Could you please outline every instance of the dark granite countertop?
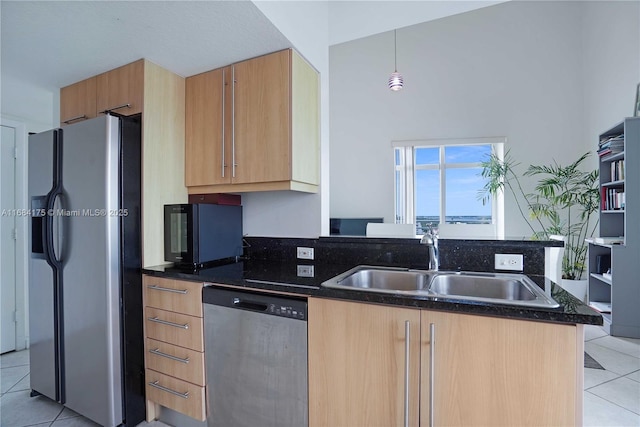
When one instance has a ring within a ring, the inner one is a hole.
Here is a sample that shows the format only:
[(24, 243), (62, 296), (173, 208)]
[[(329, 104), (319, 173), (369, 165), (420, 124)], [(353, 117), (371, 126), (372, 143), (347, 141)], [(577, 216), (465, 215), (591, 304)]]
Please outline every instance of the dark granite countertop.
[[(305, 263), (303, 259), (296, 262), (274, 260), (248, 259), (195, 270), (187, 270), (168, 265), (143, 268), (144, 274), (188, 280), (201, 281), (207, 284), (231, 285), (253, 290), (294, 293), (299, 295), (418, 308), (455, 312), (463, 314), (471, 314), (559, 323), (603, 325), (602, 316), (551, 281), (543, 276), (529, 275), (545, 292), (550, 292), (553, 299), (560, 303), (560, 307), (556, 309), (530, 308), (526, 307), (482, 302), (473, 302), (450, 299), (435, 298), (427, 296), (420, 297), (372, 292), (331, 289), (320, 286), (323, 282), (356, 266), (352, 263)], [(313, 265), (313, 277), (298, 277), (297, 265)]]

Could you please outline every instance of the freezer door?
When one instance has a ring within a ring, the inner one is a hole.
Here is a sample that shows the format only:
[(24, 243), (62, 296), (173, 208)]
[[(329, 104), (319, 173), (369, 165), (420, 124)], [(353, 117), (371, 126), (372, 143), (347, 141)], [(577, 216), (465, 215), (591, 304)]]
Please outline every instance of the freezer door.
[(30, 388), (54, 400), (60, 400), (57, 362), (59, 357), (56, 347), (56, 338), (55, 334), (57, 323), (54, 314), (54, 272), (45, 257), (45, 231), (47, 194), (52, 190), (53, 183), (54, 143), (54, 130), (29, 136), (28, 149), (28, 194), (30, 203), (29, 210), (30, 218), (28, 236), (30, 248), (28, 286), (29, 294), (30, 380)]
[(59, 202), (61, 220), (59, 226), (60, 232), (59, 257), (63, 265), (65, 345), (65, 362), (66, 406), (106, 427), (116, 426), (122, 423), (122, 397), (120, 301), (119, 216), (125, 214), (119, 210), (119, 119), (109, 116), (103, 116), (63, 128), (62, 181), (64, 192)]

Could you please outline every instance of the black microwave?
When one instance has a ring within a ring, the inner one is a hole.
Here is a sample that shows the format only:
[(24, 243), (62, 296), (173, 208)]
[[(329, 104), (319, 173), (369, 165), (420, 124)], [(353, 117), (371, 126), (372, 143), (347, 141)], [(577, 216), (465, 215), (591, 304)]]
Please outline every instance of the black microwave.
[(164, 248), (165, 260), (180, 265), (195, 267), (201, 267), (210, 262), (242, 255), (242, 207), (231, 205), (203, 204), (171, 204), (164, 206)]

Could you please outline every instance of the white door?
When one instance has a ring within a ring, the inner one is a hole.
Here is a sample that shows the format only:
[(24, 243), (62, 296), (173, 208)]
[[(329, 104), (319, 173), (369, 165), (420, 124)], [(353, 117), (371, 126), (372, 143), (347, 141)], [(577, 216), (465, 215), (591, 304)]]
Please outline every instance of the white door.
[(15, 237), (16, 229), (15, 166), (16, 128), (2, 125), (0, 139), (1, 144), (0, 155), (0, 212), (0, 299), (1, 303), (0, 320), (0, 353), (16, 350), (16, 241)]

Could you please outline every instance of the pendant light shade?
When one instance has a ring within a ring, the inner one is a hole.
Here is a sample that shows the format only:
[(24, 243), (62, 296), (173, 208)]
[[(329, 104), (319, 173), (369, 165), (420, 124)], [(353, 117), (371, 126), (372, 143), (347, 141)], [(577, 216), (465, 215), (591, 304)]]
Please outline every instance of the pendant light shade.
[(396, 71), (391, 74), (389, 78), (388, 85), (389, 89), (393, 91), (398, 91), (402, 89), (403, 87), (403, 78), (401, 74)]
[(397, 39), (396, 30), (394, 30), (394, 72), (390, 76), (388, 82), (388, 87), (393, 91), (398, 91), (402, 89), (404, 84), (403, 77), (397, 70)]

